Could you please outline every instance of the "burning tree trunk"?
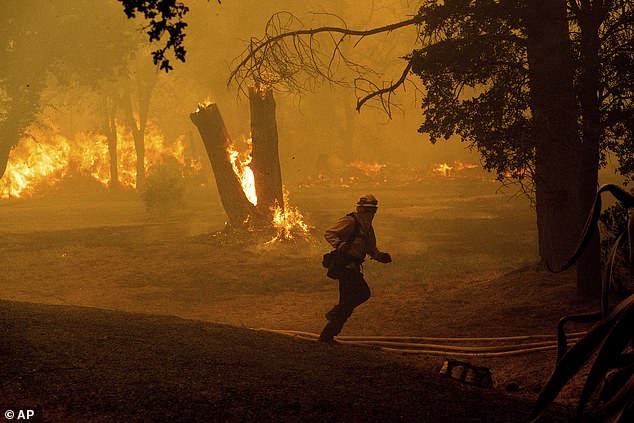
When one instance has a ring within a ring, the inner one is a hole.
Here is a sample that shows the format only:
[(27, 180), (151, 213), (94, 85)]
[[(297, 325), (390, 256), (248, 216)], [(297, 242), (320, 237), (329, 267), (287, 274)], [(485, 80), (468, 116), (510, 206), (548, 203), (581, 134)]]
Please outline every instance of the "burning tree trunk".
[(267, 222), (271, 222), (272, 210), (275, 205), (283, 209), (284, 205), (282, 189), (282, 179), (280, 167), (278, 145), (278, 136), (276, 118), (276, 107), (272, 91), (261, 85), (249, 88), (250, 111), (251, 115), (252, 159), (250, 166), (253, 172), (258, 202), (257, 207), (260, 214), (267, 217)]
[(248, 220), (248, 228), (258, 229), (257, 233), (274, 236), (267, 242), (305, 238), (311, 229), (303, 221), (303, 217), (298, 209), (285, 204), (278, 151), (278, 136), (274, 100), (270, 90), (260, 90), (256, 87), (249, 90), (251, 111), (252, 145), (250, 160), (238, 160), (238, 153), (234, 151), (218, 108), (214, 103), (208, 106), (200, 105), (196, 112), (190, 115), (193, 122), (199, 129), (210, 160), (223, 206), (229, 217), (230, 227), (243, 227)]
[(249, 202), (243, 190), (240, 180), (234, 171), (228, 155), (228, 150), (230, 146), (230, 138), (219, 110), (216, 104), (211, 104), (207, 106), (200, 105), (196, 112), (190, 115), (192, 122), (197, 126), (202, 138), (215, 175), (216, 183), (222, 204), (229, 218), (229, 223), (234, 227), (241, 227), (250, 216), (256, 216), (256, 207)]

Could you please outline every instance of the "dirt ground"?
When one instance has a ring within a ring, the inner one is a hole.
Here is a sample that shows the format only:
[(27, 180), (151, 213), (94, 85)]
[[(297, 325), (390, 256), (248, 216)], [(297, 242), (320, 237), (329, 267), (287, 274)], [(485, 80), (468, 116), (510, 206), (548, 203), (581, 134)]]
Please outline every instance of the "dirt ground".
[[(51, 318), (51, 337), (58, 336), (71, 321), (58, 322), (63, 314), (70, 319), (125, 322), (125, 315), (79, 309), (41, 309), (25, 305), (23, 312), (15, 302), (91, 307), (115, 311), (176, 316), (180, 318), (231, 325), (237, 329), (194, 323), (184, 326), (178, 321), (133, 317), (156, 333), (160, 328), (151, 326), (157, 321), (163, 322), (172, 337), (175, 325), (196, 333), (176, 347), (178, 359), (186, 362), (192, 342), (204, 350), (210, 332), (219, 331), (221, 337), (246, 338), (253, 343), (279, 343), (284, 361), (292, 360), (293, 351), (306, 354), (305, 342), (268, 334), (254, 335), (248, 328), (291, 329), (318, 333), (325, 322), (324, 314), (337, 300), (336, 282), (327, 279), (319, 261), (328, 248), (321, 235), (325, 227), (350, 210), (358, 196), (372, 191), (382, 203), (374, 223), (380, 249), (391, 253), (395, 261), (387, 266), (368, 261), (363, 267), (374, 296), (357, 309), (341, 335), (472, 337), (553, 334), (556, 322), (561, 316), (593, 307), (574, 300), (574, 274), (552, 275), (536, 269), (536, 239), (534, 218), (526, 201), (496, 194), (497, 185), (490, 181), (442, 181), (399, 187), (357, 187), (353, 189), (308, 187), (291, 193), (291, 200), (304, 214), (306, 222), (315, 228), (309, 241), (270, 245), (248, 242), (227, 242), (210, 235), (223, 227), (224, 214), (214, 195), (191, 200), (187, 208), (169, 213), (148, 212), (134, 196), (120, 196), (106, 201), (72, 197), (5, 201), (0, 203), (0, 296), (6, 320), (17, 313), (37, 326), (42, 313)], [(470, 358), (471, 363), (490, 367), (498, 394), (512, 381), (520, 387), (505, 406), (512, 410), (518, 400), (525, 414), (535, 393), (553, 368), (554, 352), (541, 352), (503, 358)], [(372, 352), (340, 346), (336, 354), (346, 355), (346, 363), (370, 360), (383, 373), (407, 374), (414, 368), (417, 376), (435, 378), (445, 357)], [(91, 421), (109, 421), (108, 416), (128, 421), (117, 411), (117, 383), (98, 386), (101, 393), (113, 400), (99, 406), (74, 409), (68, 403), (71, 394), (60, 387), (47, 403), (60, 409), (47, 411), (50, 419), (96, 413)], [(264, 420), (286, 419), (352, 421), (351, 414), (308, 413), (300, 400), (288, 400), (293, 413), (264, 407), (266, 392), (253, 404), (267, 409)], [(10, 392), (26, 404), (48, 396), (31, 385), (14, 390), (14, 380), (0, 383), (6, 397)], [(466, 411), (452, 415), (447, 406), (457, 403), (451, 392), (442, 408), (445, 418), (427, 421), (463, 421)], [(236, 401), (229, 416), (214, 415), (214, 420), (250, 420), (252, 410), (241, 415)], [(125, 366), (134, 366), (134, 360), (149, 360), (162, 348), (149, 346), (142, 357), (135, 355)], [(38, 356), (55, 343), (37, 338)], [(274, 403), (281, 407), (286, 390), (274, 388)], [(425, 407), (407, 408), (406, 416), (420, 418)], [(161, 375), (151, 374), (152, 383), (164, 384)], [(366, 394), (358, 403), (368, 404), (375, 394)], [(74, 350), (72, 339), (62, 342), (68, 351)], [(574, 389), (564, 393), (563, 404), (574, 395)], [(170, 363), (165, 372), (177, 372), (178, 366)], [(77, 346), (88, 342), (75, 333)], [(182, 403), (171, 405), (174, 418)], [(135, 415), (129, 421), (148, 421), (143, 416)], [(106, 330), (116, 333), (122, 329), (114, 324)], [(389, 402), (385, 410), (404, 406)], [(362, 370), (348, 374), (352, 381), (360, 374)], [(310, 397), (319, 403), (321, 397), (316, 391)], [(204, 420), (200, 415), (189, 413), (189, 418)], [(159, 342), (160, 336), (151, 337), (148, 342)], [(181, 365), (193, 373), (193, 364)], [(482, 417), (471, 421), (495, 421)], [(329, 372), (338, 364), (329, 362)], [(148, 420), (172, 421), (156, 417)], [(137, 376), (133, 383), (143, 385)], [(273, 377), (273, 384), (284, 382)]]

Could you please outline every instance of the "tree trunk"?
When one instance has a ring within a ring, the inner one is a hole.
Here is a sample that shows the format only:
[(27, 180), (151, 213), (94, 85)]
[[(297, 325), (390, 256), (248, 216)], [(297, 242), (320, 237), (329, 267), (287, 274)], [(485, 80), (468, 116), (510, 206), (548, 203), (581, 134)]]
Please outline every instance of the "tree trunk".
[(230, 225), (237, 228), (242, 227), (250, 216), (255, 216), (255, 207), (250, 203), (245, 195), (238, 177), (235, 173), (231, 164), (227, 150), (230, 145), (230, 138), (219, 110), (216, 104), (206, 106), (200, 105), (197, 111), (189, 115), (191, 120), (197, 127), (203, 140), (214, 173), (221, 202), (228, 216)]
[[(589, 214), (593, 204), (598, 184), (598, 177), (601, 133), (601, 115), (599, 93), (600, 86), (599, 29), (603, 18), (602, 1), (581, 1), (581, 14), (580, 18), (581, 36), (581, 66), (582, 70), (579, 93), (582, 115), (582, 132), (583, 142), (579, 147), (580, 151), (579, 164), (580, 173), (578, 198), (585, 213)], [(577, 265), (578, 282), (577, 287), (578, 294), (583, 297), (592, 297), (598, 295), (601, 289), (600, 280), (600, 240), (599, 231), (596, 231), (584, 254), (580, 259)]]
[[(584, 152), (578, 138), (576, 104), (573, 82), (574, 67), (570, 45), (565, 0), (530, 0), (526, 15), (527, 45), (529, 68), (529, 81), (536, 148), (536, 201), (539, 238), (539, 250), (542, 262), (548, 262), (556, 266), (569, 258), (573, 253), (584, 226), (588, 208), (582, 201), (582, 195), (591, 191), (593, 197), (596, 190), (596, 185), (587, 185), (593, 171), (596, 175), (596, 170), (582, 167)], [(577, 286), (599, 285), (600, 281), (595, 278), (592, 263), (580, 263), (577, 267)]]
[(8, 163), (8, 159), (13, 145), (3, 138), (0, 142), (0, 180), (4, 176)]
[(118, 168), (117, 143), (116, 105), (115, 102), (112, 98), (105, 97), (104, 100), (105, 119), (104, 124), (104, 131), (106, 135), (108, 144), (108, 149), (110, 161), (110, 177), (111, 175), (109, 186), (111, 190), (116, 191), (119, 187)]
[(139, 120), (138, 125), (134, 116), (132, 100), (131, 96), (128, 92), (123, 100), (123, 108), (127, 124), (132, 133), (135, 147), (136, 159), (136, 189), (141, 190), (145, 179), (145, 148), (144, 144), (145, 138), (145, 130), (148, 118), (149, 104), (151, 96), (151, 91), (146, 94), (139, 94)]
[(254, 174), (255, 186), (258, 200), (257, 208), (261, 216), (266, 217), (266, 223), (271, 222), (272, 208), (276, 203), (279, 207), (284, 208), (282, 188), (282, 181), (279, 158), (277, 125), (276, 120), (276, 106), (272, 91), (263, 87), (249, 87), (250, 111), (251, 115), (252, 159), (250, 166)]
[(108, 142), (108, 149), (110, 161), (110, 173), (111, 177), (110, 182), (110, 190), (117, 190), (119, 187), (118, 166), (117, 143), (117, 133), (116, 120), (112, 117), (110, 129), (107, 136)]
[(4, 105), (5, 109), (4, 118), (0, 124), (0, 179), (3, 177), (7, 167), (10, 153), (13, 147), (17, 146), (23, 132), (28, 125), (35, 120), (35, 116), (39, 111), (38, 101), (41, 88), (41, 84), (33, 84), (29, 87), (9, 84), (4, 97), (11, 99)]

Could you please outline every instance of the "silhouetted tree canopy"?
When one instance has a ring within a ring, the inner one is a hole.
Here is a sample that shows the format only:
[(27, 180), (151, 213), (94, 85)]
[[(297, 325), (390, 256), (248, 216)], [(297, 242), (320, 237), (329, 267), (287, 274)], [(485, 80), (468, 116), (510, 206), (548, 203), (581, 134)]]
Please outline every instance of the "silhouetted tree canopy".
[[(183, 19), (185, 15), (189, 12), (189, 9), (183, 2), (175, 0), (118, 0), (124, 5), (124, 11), (128, 18), (135, 18), (140, 13), (148, 23), (145, 27), (150, 42), (159, 41), (167, 34), (167, 39), (164, 46), (152, 52), (154, 65), (159, 65), (161, 69), (168, 72), (174, 68), (165, 54), (172, 49), (176, 59), (185, 62), (186, 50), (184, 46), (185, 30), (187, 24)], [(222, 0), (217, 0), (220, 5)]]

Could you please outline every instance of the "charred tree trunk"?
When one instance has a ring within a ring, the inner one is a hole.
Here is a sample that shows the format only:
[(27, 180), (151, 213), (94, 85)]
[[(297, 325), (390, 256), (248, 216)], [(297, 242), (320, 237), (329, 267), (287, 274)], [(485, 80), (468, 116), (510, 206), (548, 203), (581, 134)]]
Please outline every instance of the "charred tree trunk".
[(258, 201), (257, 207), (261, 216), (267, 217), (266, 222), (270, 222), (272, 214), (271, 209), (276, 203), (279, 207), (284, 208), (282, 188), (282, 179), (279, 160), (278, 137), (276, 118), (276, 107), (272, 90), (261, 87), (250, 87), (249, 93), (251, 120), (252, 152), (251, 168), (254, 174), (255, 185)]
[(191, 120), (197, 127), (203, 140), (214, 173), (221, 202), (229, 218), (229, 225), (238, 228), (244, 225), (248, 218), (255, 215), (255, 207), (250, 203), (245, 195), (238, 177), (234, 171), (229, 158), (227, 150), (230, 145), (230, 138), (219, 110), (216, 104), (206, 106), (200, 105), (197, 111), (190, 115)]

